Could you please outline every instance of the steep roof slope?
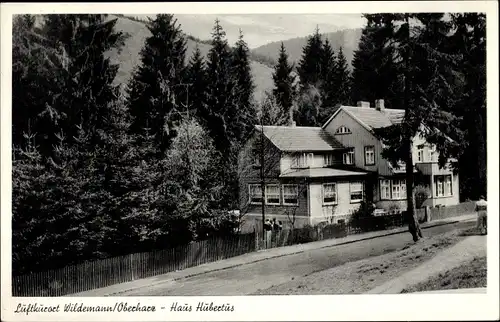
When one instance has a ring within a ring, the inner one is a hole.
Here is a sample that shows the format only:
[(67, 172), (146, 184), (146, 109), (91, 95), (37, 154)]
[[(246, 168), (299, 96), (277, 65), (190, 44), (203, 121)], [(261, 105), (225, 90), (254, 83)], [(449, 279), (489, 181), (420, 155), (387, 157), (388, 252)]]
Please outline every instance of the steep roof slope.
[[(341, 149), (345, 149), (339, 141), (338, 141), (325, 130), (319, 127), (286, 126), (263, 126), (263, 133), (276, 147), (282, 151), (290, 152), (309, 151), (331, 151)], [(259, 131), (261, 130), (261, 126), (254, 127)]]

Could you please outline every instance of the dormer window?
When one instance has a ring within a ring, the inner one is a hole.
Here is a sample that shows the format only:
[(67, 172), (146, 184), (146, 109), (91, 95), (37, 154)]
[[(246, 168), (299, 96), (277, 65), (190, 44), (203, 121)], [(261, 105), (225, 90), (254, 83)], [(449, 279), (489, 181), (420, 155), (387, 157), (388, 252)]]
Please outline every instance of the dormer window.
[(349, 134), (351, 133), (350, 129), (345, 126), (341, 126), (336, 130), (335, 134)]
[(292, 168), (304, 168), (313, 167), (314, 165), (314, 154), (312, 153), (298, 153), (300, 154), (294, 154), (292, 164)]

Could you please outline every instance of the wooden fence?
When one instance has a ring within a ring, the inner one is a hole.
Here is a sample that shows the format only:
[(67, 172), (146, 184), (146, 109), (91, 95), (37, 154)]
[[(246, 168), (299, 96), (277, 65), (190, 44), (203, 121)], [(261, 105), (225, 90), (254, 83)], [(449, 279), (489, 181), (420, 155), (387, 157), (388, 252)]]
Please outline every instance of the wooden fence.
[(469, 202), (464, 202), (456, 205), (446, 206), (418, 209), (417, 212), (417, 216), (420, 218), (425, 218), (430, 217), (431, 221), (444, 219), (457, 216), (466, 215), (474, 213), (475, 209), (475, 201), (467, 201)]
[(107, 286), (162, 274), (232, 257), (255, 251), (255, 236), (253, 233), (222, 238), (216, 238), (195, 242), (174, 248), (144, 253), (138, 253), (87, 262), (54, 270), (19, 276), (13, 276), (12, 285), (13, 296), (29, 297), (60, 296), (76, 293)]

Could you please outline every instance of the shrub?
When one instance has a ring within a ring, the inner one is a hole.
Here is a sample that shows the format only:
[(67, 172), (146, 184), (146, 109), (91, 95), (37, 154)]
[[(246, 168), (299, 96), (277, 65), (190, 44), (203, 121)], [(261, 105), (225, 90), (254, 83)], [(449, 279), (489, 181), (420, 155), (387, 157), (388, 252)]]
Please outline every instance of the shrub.
[(423, 204), (430, 196), (430, 191), (428, 187), (422, 185), (418, 185), (414, 188), (415, 206), (418, 209), (422, 208)]
[(369, 227), (373, 217), (374, 206), (363, 201), (362, 201), (359, 208), (355, 211), (353, 213), (350, 221), (352, 229), (353, 227), (355, 230), (368, 231)]

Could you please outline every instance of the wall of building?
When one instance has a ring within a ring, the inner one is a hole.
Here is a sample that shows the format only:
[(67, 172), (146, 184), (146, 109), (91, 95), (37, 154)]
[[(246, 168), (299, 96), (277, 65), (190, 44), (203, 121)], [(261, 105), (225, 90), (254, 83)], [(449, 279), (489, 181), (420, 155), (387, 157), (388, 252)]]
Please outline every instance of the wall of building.
[[(337, 222), (338, 219), (344, 219), (347, 217), (359, 208), (360, 203), (350, 203), (350, 181), (347, 179), (335, 179), (331, 180), (323, 179), (323, 182), (311, 182), (310, 187), (311, 221), (315, 224), (322, 222)], [(336, 183), (337, 191), (337, 205), (323, 205), (323, 183)]]
[[(381, 157), (382, 147), (381, 142), (369, 131), (346, 112), (344, 110), (340, 110), (334, 119), (326, 126), (325, 130), (331, 134), (346, 147), (353, 147), (354, 149), (355, 166), (362, 169), (387, 175), (391, 174), (386, 160)], [(369, 166), (365, 165), (365, 154), (364, 147), (366, 146), (374, 146), (375, 152), (375, 165)], [(335, 131), (341, 126), (345, 126), (351, 130), (351, 133), (347, 134), (335, 134)]]

